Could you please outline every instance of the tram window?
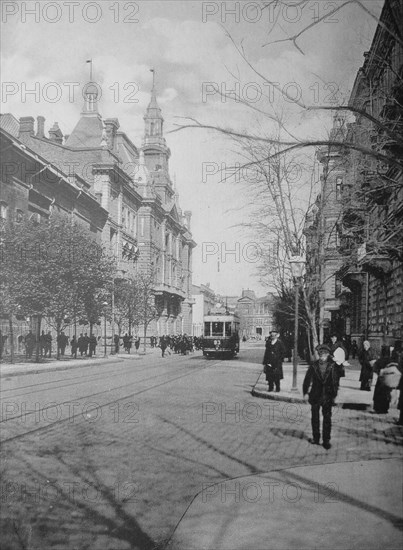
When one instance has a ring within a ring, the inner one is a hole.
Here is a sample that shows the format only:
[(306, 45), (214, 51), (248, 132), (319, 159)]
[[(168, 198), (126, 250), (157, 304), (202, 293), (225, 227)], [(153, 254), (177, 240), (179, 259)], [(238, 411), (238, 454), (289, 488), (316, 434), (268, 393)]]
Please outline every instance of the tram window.
[(231, 322), (225, 322), (225, 335), (227, 336), (231, 336), (232, 332)]
[(223, 334), (223, 322), (213, 322), (212, 325), (212, 336), (222, 336)]
[(205, 322), (204, 325), (205, 326), (204, 331), (204, 335), (207, 336), (211, 336), (210, 326), (211, 328), (210, 322)]

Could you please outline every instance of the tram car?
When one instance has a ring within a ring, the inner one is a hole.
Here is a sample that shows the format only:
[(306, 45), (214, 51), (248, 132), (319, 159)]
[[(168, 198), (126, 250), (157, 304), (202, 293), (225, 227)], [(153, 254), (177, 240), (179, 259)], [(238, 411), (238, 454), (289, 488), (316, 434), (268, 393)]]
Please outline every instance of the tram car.
[(224, 310), (225, 311), (214, 311), (204, 316), (204, 329), (202, 343), (203, 356), (210, 357), (232, 358), (239, 353), (239, 328), (240, 324), (239, 317)]

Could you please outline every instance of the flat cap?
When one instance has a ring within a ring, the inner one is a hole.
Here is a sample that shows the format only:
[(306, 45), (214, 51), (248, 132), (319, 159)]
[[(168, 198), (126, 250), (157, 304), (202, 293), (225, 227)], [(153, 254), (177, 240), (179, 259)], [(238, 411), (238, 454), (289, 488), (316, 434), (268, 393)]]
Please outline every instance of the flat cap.
[(316, 349), (318, 352), (319, 353), (324, 351), (325, 352), (329, 353), (331, 352), (331, 348), (326, 344), (319, 344), (316, 348)]

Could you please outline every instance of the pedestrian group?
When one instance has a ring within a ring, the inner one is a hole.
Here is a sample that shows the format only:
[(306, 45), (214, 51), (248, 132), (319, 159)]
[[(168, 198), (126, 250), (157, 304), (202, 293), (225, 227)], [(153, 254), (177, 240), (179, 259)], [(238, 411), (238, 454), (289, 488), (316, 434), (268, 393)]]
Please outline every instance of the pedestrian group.
[[(333, 332), (330, 337), (331, 343), (318, 345), (316, 349), (318, 358), (310, 363), (304, 378), (302, 389), (304, 401), (308, 402), (311, 406), (311, 414), (312, 436), (309, 440), (313, 445), (319, 445), (321, 437), (320, 420), (320, 413), (322, 413), (322, 446), (327, 450), (331, 448), (331, 428), (332, 408), (338, 393), (341, 378), (345, 376), (345, 368), (350, 366), (347, 360), (349, 356), (346, 342)], [(402, 341), (396, 341), (392, 353), (389, 347), (382, 347), (380, 358), (373, 349), (369, 341), (365, 339), (360, 350), (354, 339), (350, 347), (353, 360), (357, 356), (361, 366), (360, 377), (360, 391), (371, 391), (374, 374), (378, 374), (374, 391), (373, 402), (374, 413), (387, 414), (391, 402), (392, 390), (396, 388), (400, 390), (398, 405), (400, 412), (398, 423), (403, 426), (403, 379), (401, 375), (403, 371), (403, 362)], [(268, 392), (281, 392), (280, 384), (283, 377), (283, 369), (282, 364), (286, 355), (285, 347), (280, 339), (280, 332), (279, 328), (274, 328), (266, 342), (263, 363), (263, 368), (268, 386)]]

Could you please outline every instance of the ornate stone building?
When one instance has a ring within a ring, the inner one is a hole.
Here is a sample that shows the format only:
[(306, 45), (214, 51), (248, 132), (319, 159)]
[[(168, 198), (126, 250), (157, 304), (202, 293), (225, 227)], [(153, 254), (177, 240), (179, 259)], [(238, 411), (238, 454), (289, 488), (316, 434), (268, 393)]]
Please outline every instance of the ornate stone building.
[[(101, 242), (102, 232), (108, 218), (108, 212), (101, 206), (96, 198), (90, 191), (90, 184), (77, 175), (66, 176), (55, 164), (51, 163), (21, 141), (18, 137), (21, 126), (19, 121), (12, 114), (3, 114), (0, 119), (0, 140), (1, 162), (0, 189), (0, 222), (20, 224), (29, 219), (37, 223), (44, 223), (52, 216), (65, 215), (88, 230), (96, 241)], [(17, 315), (13, 320), (14, 332), (13, 336), (14, 350), (18, 353), (23, 353), (25, 349), (22, 342), (29, 329), (34, 329), (35, 319)], [(5, 342), (5, 354), (9, 353), (11, 345), (8, 315), (0, 318), (0, 329), (3, 335), (7, 335)], [(8, 247), (7, 242), (1, 242), (1, 261), (7, 261), (7, 255), (16, 253)], [(32, 252), (45, 256), (47, 251), (41, 249), (39, 242), (37, 248)], [(44, 323), (43, 327), (47, 330), (51, 328)]]
[(319, 341), (328, 341), (330, 329), (336, 330), (342, 334), (349, 333), (348, 323), (341, 315), (345, 294), (349, 292), (342, 284), (337, 274), (343, 263), (343, 257), (340, 253), (340, 245), (339, 230), (343, 201), (342, 193), (346, 175), (346, 165), (343, 148), (330, 144), (344, 141), (346, 136), (347, 128), (345, 117), (337, 113), (334, 118), (333, 125), (329, 135), (329, 146), (322, 147), (318, 152), (317, 157), (322, 167), (321, 182), (321, 191), (307, 216), (304, 231), (306, 238), (306, 275), (318, 290), (319, 298)]
[(240, 318), (240, 336), (248, 338), (255, 337), (262, 339), (268, 336), (273, 327), (273, 296), (269, 294), (263, 297), (258, 298), (253, 290), (243, 290), (242, 295), (237, 301), (236, 312)]
[[(155, 274), (155, 296), (160, 316), (150, 327), (149, 334), (180, 333), (192, 333), (192, 250), (196, 246), (191, 233), (191, 211), (181, 212), (178, 194), (170, 178), (169, 169), (170, 151), (166, 143), (163, 131), (163, 118), (157, 102), (156, 91), (154, 84), (151, 92), (151, 99), (144, 117), (145, 126), (142, 147), (138, 148), (120, 128), (119, 121), (115, 118), (103, 119), (98, 110), (98, 91), (94, 85), (88, 84), (84, 93), (84, 105), (80, 118), (71, 134), (64, 136), (56, 121), (49, 131), (49, 136), (45, 137), (45, 119), (38, 116), (36, 130), (34, 117), (22, 117), (18, 122), (12, 115), (2, 116), (2, 125), (7, 128), (9, 137), (15, 141), (15, 151), (22, 147), (56, 170), (61, 176), (61, 180), (69, 183), (74, 190), (73, 197), (67, 205), (67, 192), (63, 194), (64, 208), (70, 211), (78, 210), (90, 220), (89, 227), (91, 231), (100, 232), (103, 243), (115, 257), (119, 279), (133, 275), (139, 270), (152, 270)], [(19, 180), (26, 186), (28, 181), (22, 175)]]
[[(331, 147), (319, 154), (325, 170), (325, 195), (319, 196), (314, 208), (307, 217), (305, 228), (308, 261), (307, 276), (316, 283), (322, 295), (320, 300), (321, 308), (322, 336), (326, 337), (326, 330), (331, 328), (357, 339), (368, 338), (379, 348), (383, 345), (394, 345), (395, 341), (403, 339), (403, 98), (403, 56), (402, 37), (403, 5), (397, 0), (386, 0), (380, 18), (370, 50), (364, 54), (365, 62), (358, 72), (349, 101), (349, 109), (356, 119), (347, 125), (339, 124), (337, 115), (331, 138), (338, 142), (344, 142), (347, 146)], [(338, 125), (344, 131), (336, 135)]]
[[(353, 333), (366, 336), (379, 345), (393, 345), (396, 340), (403, 339), (403, 163), (403, 54), (402, 39), (403, 4), (397, 0), (386, 0), (380, 18), (370, 50), (364, 54), (365, 62), (357, 74), (349, 104), (357, 113), (355, 122), (351, 127), (347, 139), (357, 138), (364, 146), (373, 150), (375, 155), (360, 155), (356, 152), (350, 152), (344, 196), (346, 200), (342, 215), (341, 238), (346, 259), (340, 274), (341, 279), (351, 292), (349, 311)], [(376, 121), (374, 122), (361, 113), (366, 113)]]

